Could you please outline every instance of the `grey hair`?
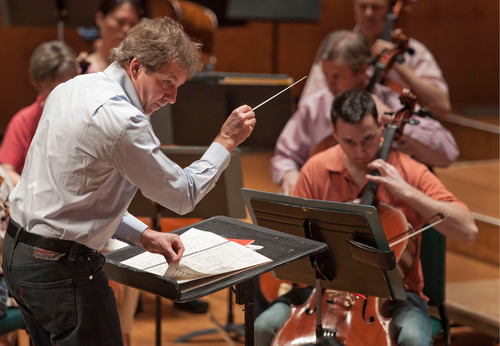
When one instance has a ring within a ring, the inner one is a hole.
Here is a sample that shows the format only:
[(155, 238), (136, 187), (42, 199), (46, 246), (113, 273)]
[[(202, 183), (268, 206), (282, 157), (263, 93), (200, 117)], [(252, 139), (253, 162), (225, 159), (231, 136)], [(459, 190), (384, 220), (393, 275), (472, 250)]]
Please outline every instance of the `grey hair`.
[(119, 46), (111, 51), (111, 62), (114, 61), (124, 68), (128, 66), (132, 59), (137, 58), (146, 69), (148, 73), (154, 72), (168, 63), (175, 63), (185, 70), (187, 75), (187, 79), (191, 78), (195, 73), (201, 69), (202, 65), (200, 58), (200, 53), (201, 45), (192, 41), (179, 23), (168, 17), (162, 18), (144, 19), (130, 30)]
[(50, 80), (54, 81), (60, 78), (71, 74), (75, 77), (78, 73), (78, 65), (76, 56), (73, 50), (66, 44), (60, 41), (50, 41), (41, 44), (34, 50), (30, 58), (28, 72), (31, 83), (35, 85), (41, 82)]
[(341, 61), (349, 66), (352, 70), (356, 72), (360, 71), (363, 65), (370, 63), (371, 59), (372, 59), (370, 46), (366, 37), (360, 33), (346, 30), (339, 30), (331, 33), (323, 40), (316, 56), (316, 62), (327, 61)]

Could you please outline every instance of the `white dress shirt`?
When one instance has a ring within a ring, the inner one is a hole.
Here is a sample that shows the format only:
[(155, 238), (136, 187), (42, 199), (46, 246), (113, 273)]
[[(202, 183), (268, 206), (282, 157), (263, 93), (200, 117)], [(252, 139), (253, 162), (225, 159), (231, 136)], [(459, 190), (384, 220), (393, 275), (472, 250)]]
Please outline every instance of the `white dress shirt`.
[(78, 76), (54, 89), (46, 101), (42, 117), (28, 153), (20, 181), (10, 196), (10, 216), (28, 231), (50, 237), (75, 241), (100, 251), (112, 235), (133, 244), (138, 244), (141, 234), (148, 227), (126, 211), (138, 188), (144, 196), (180, 214), (189, 213), (200, 199), (210, 191), (229, 162), (230, 154), (222, 145), (214, 142), (200, 160), (183, 169), (165, 156), (159, 149), (160, 144), (144, 114), (139, 97), (125, 70), (113, 63), (103, 72)]

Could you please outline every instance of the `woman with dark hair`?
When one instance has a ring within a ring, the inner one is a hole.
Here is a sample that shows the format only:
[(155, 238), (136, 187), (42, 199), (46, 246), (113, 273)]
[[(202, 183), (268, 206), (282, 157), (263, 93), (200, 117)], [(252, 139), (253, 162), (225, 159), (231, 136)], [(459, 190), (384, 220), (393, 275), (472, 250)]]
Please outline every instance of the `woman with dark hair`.
[(144, 14), (144, 3), (140, 0), (103, 0), (100, 4), (99, 8), (95, 16), (95, 20), (99, 33), (99, 37), (94, 41), (93, 45), (94, 51), (89, 55), (85, 52), (80, 54), (79, 60), (85, 62), (85, 72), (87, 73), (103, 71), (109, 64), (109, 60), (111, 49), (116, 48), (121, 42), (129, 30), (133, 27), (140, 21)]

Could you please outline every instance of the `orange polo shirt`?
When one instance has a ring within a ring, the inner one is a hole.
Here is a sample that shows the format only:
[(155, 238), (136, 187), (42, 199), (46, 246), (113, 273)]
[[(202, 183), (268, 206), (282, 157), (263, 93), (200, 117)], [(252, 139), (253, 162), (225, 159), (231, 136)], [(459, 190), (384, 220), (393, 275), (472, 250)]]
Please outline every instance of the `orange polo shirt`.
[[(311, 157), (301, 169), (300, 176), (291, 195), (304, 198), (340, 202), (344, 202), (356, 199), (362, 194), (364, 186), (358, 186), (347, 170), (343, 157), (341, 146), (337, 145), (331, 148)], [(451, 202), (459, 204), (468, 210), (467, 206), (448, 191), (435, 175), (424, 165), (414, 160), (407, 155), (397, 151), (391, 150), (386, 161), (396, 167), (402, 178), (412, 186), (421, 191), (430, 197), (437, 200)], [(408, 203), (394, 198), (383, 185), (379, 185), (375, 200), (384, 202), (399, 209), (405, 216), (408, 222), (414, 227), (421, 227), (426, 221)], [(424, 285), (420, 258), (420, 250), (421, 234), (415, 236), (417, 244), (415, 259), (404, 280), (405, 288), (419, 294), (425, 298), (422, 291)], [(389, 231), (385, 230), (386, 236)]]

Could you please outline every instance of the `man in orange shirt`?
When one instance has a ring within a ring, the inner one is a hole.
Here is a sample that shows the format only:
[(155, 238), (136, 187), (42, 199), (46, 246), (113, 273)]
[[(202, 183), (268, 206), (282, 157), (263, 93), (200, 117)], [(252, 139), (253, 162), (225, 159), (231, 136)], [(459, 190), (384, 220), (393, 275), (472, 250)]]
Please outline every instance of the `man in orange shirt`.
[[(363, 90), (348, 90), (339, 94), (334, 100), (331, 113), (334, 137), (339, 144), (312, 157), (302, 168), (292, 195), (303, 198), (343, 202), (355, 199), (361, 196), (368, 181), (373, 181), (379, 184), (375, 199), (389, 204), (401, 210), (410, 224), (417, 228), (437, 213), (449, 215), (444, 221), (434, 227), (437, 231), (458, 241), (473, 242), (477, 236), (478, 230), (466, 205), (446, 189), (439, 180), (426, 166), (395, 150), (391, 150), (386, 161), (378, 158), (382, 137), (383, 124), (378, 116), (374, 101), (370, 94)], [(416, 235), (417, 250), (411, 267), (403, 280), (408, 298), (404, 300), (391, 300), (389, 309), (392, 320), (391, 329), (399, 345), (430, 345), (432, 341), (429, 317), (427, 309), (426, 298), (422, 291), (424, 285), (420, 260), (420, 235)], [(257, 317), (255, 329), (257, 342), (263, 334), (273, 334), (271, 324), (279, 323), (280, 319), (273, 311), (283, 311), (287, 308), (282, 303), (273, 305)], [(381, 176), (370, 175), (375, 169)], [(258, 344), (266, 345), (266, 341)]]

